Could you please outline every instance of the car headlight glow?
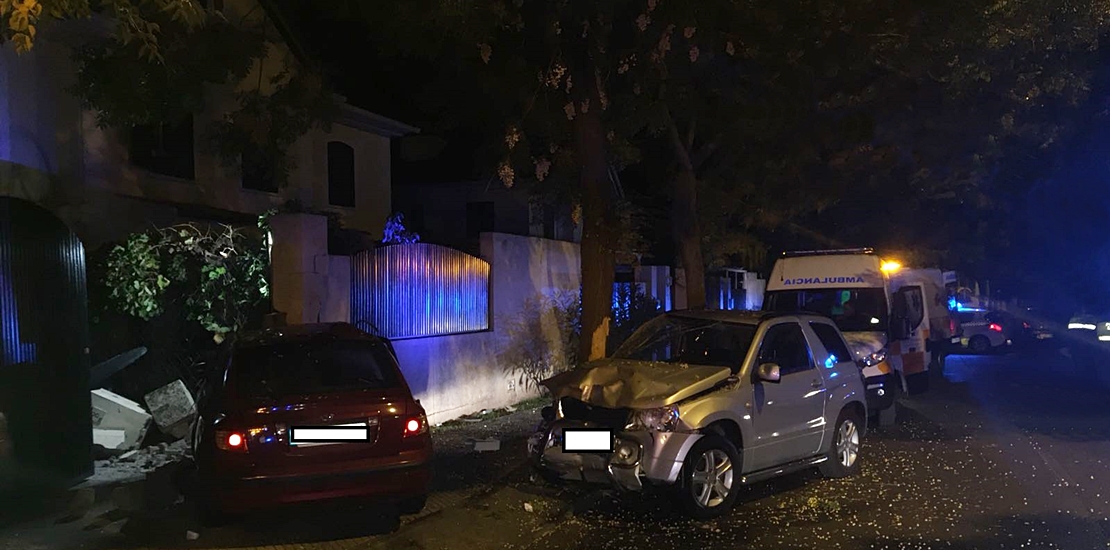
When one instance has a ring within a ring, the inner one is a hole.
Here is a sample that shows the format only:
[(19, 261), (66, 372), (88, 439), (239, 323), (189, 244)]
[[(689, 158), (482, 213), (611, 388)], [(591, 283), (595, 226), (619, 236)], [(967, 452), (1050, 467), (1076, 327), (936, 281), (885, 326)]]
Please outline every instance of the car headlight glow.
[(626, 429), (633, 430), (640, 430), (644, 429), (653, 431), (670, 432), (674, 430), (677, 426), (679, 418), (679, 411), (677, 406), (672, 405), (667, 407), (634, 411)]
[(860, 361), (863, 365), (867, 367), (871, 367), (879, 364), (883, 362), (886, 358), (886, 354), (885, 350), (880, 350), (868, 355), (863, 357)]

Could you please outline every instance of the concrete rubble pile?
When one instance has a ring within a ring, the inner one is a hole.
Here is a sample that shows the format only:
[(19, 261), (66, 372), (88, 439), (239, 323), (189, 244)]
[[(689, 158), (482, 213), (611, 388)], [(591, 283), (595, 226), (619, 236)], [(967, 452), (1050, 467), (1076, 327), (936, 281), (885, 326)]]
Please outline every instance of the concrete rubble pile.
[[(190, 451), (188, 440), (192, 424), (196, 417), (196, 406), (192, 394), (180, 379), (146, 394), (143, 399), (147, 407), (104, 388), (91, 391), (92, 403), (93, 438), (98, 460), (91, 484), (112, 483), (142, 478), (150, 473), (188, 458)], [(152, 427), (166, 437), (158, 439), (171, 441), (152, 444), (148, 435)]]
[(143, 443), (152, 424), (162, 433), (175, 440), (187, 438), (196, 414), (196, 406), (192, 395), (180, 379), (146, 394), (144, 398), (147, 408), (127, 398), (105, 389), (92, 390), (92, 418), (94, 443), (113, 454), (117, 454), (139, 448)]

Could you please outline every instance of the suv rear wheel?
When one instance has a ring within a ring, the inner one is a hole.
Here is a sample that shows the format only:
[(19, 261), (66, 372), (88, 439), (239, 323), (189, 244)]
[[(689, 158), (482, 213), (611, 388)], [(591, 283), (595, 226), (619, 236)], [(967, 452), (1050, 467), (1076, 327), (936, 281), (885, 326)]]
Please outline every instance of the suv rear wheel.
[(682, 470), (681, 482), (678, 487), (680, 501), (689, 515), (697, 519), (711, 519), (727, 513), (734, 505), (738, 497), (742, 465), (740, 453), (733, 444), (717, 434), (707, 434), (695, 443), (685, 458)]

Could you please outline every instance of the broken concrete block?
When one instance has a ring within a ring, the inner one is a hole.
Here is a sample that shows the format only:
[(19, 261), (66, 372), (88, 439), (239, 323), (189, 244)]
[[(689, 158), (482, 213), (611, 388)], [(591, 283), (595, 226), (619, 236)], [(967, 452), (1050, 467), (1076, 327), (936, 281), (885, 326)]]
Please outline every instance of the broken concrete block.
[(490, 439), (478, 440), (474, 442), (474, 449), (479, 452), (494, 451), (500, 450), (500, 439)]
[(104, 430), (122, 430), (126, 433), (124, 440), (116, 449), (127, 450), (139, 446), (146, 434), (152, 418), (139, 404), (119, 395), (104, 389), (98, 389), (91, 392), (93, 428)]
[(187, 388), (183, 381), (179, 379), (147, 394), (144, 399), (150, 412), (156, 424), (162, 432), (175, 438), (183, 440), (189, 433), (191, 425), (196, 416), (196, 406), (192, 395)]
[(107, 449), (119, 449), (124, 443), (126, 439), (126, 434), (125, 430), (119, 429), (103, 429), (93, 428), (93, 441), (95, 445), (99, 445)]

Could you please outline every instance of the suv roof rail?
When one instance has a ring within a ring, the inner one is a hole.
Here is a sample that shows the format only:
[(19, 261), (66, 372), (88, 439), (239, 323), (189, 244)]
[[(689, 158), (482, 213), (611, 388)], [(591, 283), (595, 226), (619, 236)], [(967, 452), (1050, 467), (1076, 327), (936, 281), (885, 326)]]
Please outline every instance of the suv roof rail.
[(874, 254), (874, 248), (851, 248), (849, 249), (812, 250), (796, 251), (786, 251), (782, 253), (782, 257), (816, 256), (827, 255), (852, 254)]

